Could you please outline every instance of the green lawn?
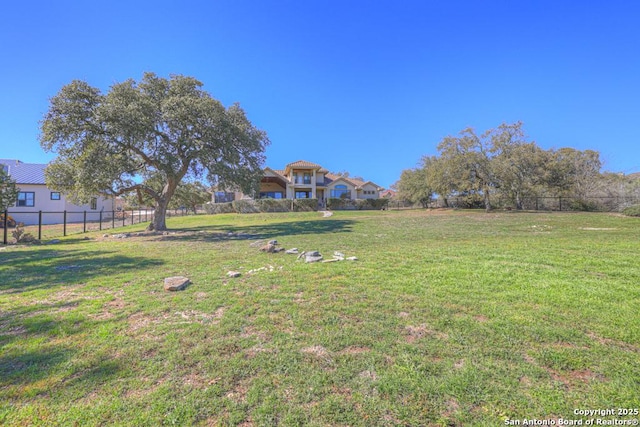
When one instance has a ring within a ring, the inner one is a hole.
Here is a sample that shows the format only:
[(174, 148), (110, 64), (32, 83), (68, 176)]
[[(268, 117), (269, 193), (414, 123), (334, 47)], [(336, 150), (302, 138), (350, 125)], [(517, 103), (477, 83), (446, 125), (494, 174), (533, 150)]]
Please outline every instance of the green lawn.
[[(343, 426), (505, 425), (505, 419), (579, 419), (575, 409), (640, 408), (640, 220), (609, 213), (536, 213), (456, 211), (388, 211), (384, 212), (339, 212), (327, 219), (316, 213), (195, 216), (169, 219), (168, 225), (176, 234), (103, 239), (101, 233), (71, 236), (54, 245), (12, 246), (0, 249), (0, 425), (256, 425)], [(263, 253), (250, 244), (261, 239), (276, 239), (285, 247), (320, 251), (329, 259), (336, 250), (360, 260), (307, 265), (292, 255)], [(187, 275), (193, 283), (183, 292), (167, 293), (161, 287), (164, 276)], [(229, 269), (244, 272), (240, 278), (226, 278)], [(142, 231), (138, 225), (113, 231)]]

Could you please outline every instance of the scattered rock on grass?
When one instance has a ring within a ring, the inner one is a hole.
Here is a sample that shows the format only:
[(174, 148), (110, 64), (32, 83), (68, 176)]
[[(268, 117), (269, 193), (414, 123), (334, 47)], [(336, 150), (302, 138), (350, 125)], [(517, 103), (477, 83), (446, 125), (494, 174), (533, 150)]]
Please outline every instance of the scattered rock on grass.
[(311, 251), (305, 253), (305, 262), (307, 263), (318, 262), (322, 260), (323, 256), (317, 251)]
[(268, 243), (260, 248), (260, 252), (261, 251), (269, 253), (275, 253), (276, 251), (276, 246), (270, 243)]
[(299, 252), (298, 248), (292, 248), (290, 249), (285, 251), (286, 254), (299, 254)]
[(227, 276), (231, 278), (236, 278), (241, 276), (241, 273), (237, 271), (229, 271), (228, 273), (227, 271)]
[(184, 289), (190, 284), (190, 280), (188, 278), (181, 276), (175, 276), (173, 277), (169, 277), (164, 279), (164, 289), (167, 291), (179, 291)]

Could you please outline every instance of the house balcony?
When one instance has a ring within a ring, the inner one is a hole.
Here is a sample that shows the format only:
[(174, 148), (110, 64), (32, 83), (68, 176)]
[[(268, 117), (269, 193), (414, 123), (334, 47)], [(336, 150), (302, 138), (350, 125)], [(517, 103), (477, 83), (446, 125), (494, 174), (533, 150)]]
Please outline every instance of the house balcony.
[(293, 180), (293, 184), (296, 185), (311, 185), (312, 183), (312, 179), (309, 177), (297, 177)]

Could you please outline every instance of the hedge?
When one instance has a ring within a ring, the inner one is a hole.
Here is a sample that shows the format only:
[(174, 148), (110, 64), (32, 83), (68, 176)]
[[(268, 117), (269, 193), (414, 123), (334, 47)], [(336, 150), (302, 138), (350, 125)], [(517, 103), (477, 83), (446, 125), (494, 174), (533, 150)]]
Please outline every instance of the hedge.
[(352, 200), (348, 199), (330, 198), (327, 203), (327, 208), (334, 210), (379, 210), (387, 208), (389, 200), (385, 198), (379, 199), (360, 199)]
[(258, 209), (262, 212), (289, 212), (291, 209), (291, 200), (283, 199), (276, 199), (267, 198), (255, 200)]
[[(297, 212), (318, 210), (318, 199), (294, 199), (293, 201), (288, 199), (269, 199), (247, 200), (239, 200), (228, 203), (214, 203), (205, 205), (206, 212), (210, 214), (233, 213), (283, 212), (295, 211)], [(355, 200), (331, 198), (327, 202), (327, 208), (334, 210), (379, 210), (387, 208), (389, 200), (385, 198), (381, 199), (359, 199)]]
[(254, 200), (237, 200), (232, 202), (233, 207), (236, 213), (259, 213), (260, 209), (259, 208)]
[(209, 214), (215, 214), (232, 213), (236, 212), (231, 202), (226, 203), (209, 203), (204, 205), (205, 211)]
[(294, 211), (317, 211), (318, 207), (318, 200), (314, 198), (310, 198), (308, 199), (294, 199)]
[(640, 205), (633, 205), (635, 206), (630, 206), (622, 210), (622, 214), (626, 215), (627, 216), (640, 217)]

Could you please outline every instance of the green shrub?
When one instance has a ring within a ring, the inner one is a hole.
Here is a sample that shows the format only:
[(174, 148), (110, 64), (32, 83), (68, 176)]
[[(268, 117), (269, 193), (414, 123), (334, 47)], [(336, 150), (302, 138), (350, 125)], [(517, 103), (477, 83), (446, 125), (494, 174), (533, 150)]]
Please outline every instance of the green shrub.
[(318, 211), (318, 199), (314, 198), (310, 198), (308, 199), (294, 199), (294, 211)]
[(627, 216), (640, 217), (640, 205), (633, 205), (635, 206), (630, 206), (622, 210), (622, 213)]
[(598, 211), (599, 207), (596, 202), (582, 199), (573, 199), (569, 205), (569, 209), (573, 211), (578, 211), (591, 212)]
[(237, 200), (232, 202), (232, 205), (236, 213), (259, 213), (260, 210), (255, 200)]
[(365, 209), (372, 210), (380, 210), (385, 209), (388, 207), (389, 203), (389, 199), (385, 198), (381, 198), (379, 199), (364, 199), (365, 201)]
[(349, 199), (335, 198), (329, 198), (327, 201), (327, 208), (333, 210), (352, 210), (357, 209), (355, 202)]
[(205, 211), (209, 214), (213, 214), (234, 213), (235, 211), (231, 201), (227, 203), (213, 203), (205, 204), (204, 207)]
[(387, 207), (389, 203), (389, 199), (384, 198), (382, 199), (360, 199), (352, 200), (348, 199), (330, 198), (327, 203), (327, 208), (334, 210), (380, 210)]
[(276, 199), (267, 198), (261, 199), (255, 201), (258, 208), (261, 212), (289, 212), (291, 209), (291, 200), (283, 199)]

